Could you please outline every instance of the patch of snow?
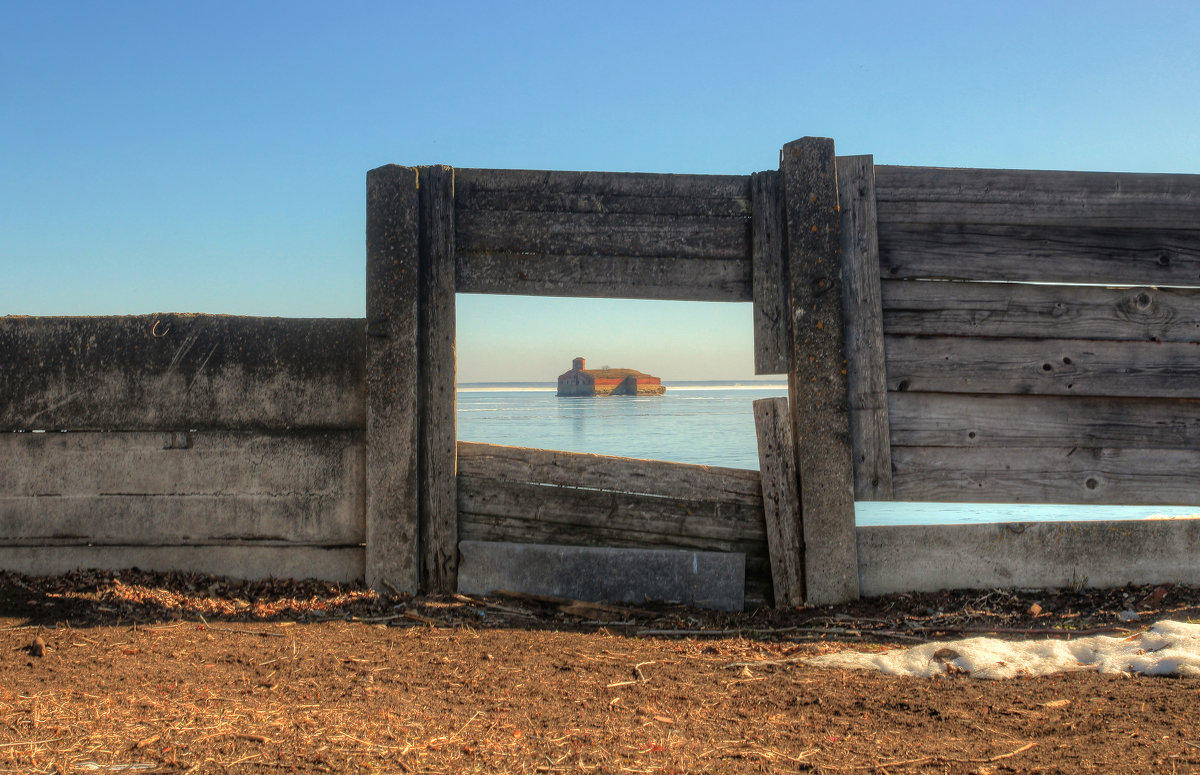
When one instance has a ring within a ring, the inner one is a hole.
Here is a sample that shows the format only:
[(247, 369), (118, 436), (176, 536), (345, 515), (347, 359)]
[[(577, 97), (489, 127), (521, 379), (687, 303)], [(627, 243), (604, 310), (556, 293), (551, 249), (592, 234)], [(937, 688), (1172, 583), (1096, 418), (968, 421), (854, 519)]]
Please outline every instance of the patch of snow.
[(1123, 638), (1099, 635), (1072, 639), (1054, 639), (1010, 641), (987, 637), (975, 637), (956, 641), (929, 643), (916, 647), (879, 653), (847, 651), (827, 654), (804, 661), (810, 666), (823, 668), (874, 669), (885, 674), (930, 677), (964, 673), (976, 678), (1001, 679), (1022, 676), (1038, 676), (1073, 670), (1090, 670), (1102, 673), (1137, 674), (1156, 676), (1200, 676), (1200, 624), (1160, 620), (1147, 631)]

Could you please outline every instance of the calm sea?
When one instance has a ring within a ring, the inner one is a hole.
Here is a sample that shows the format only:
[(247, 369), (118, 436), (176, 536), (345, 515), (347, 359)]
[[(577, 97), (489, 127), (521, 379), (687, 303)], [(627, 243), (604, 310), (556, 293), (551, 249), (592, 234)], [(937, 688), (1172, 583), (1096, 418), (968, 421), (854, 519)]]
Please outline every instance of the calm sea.
[[(457, 386), (459, 440), (750, 469), (759, 469), (752, 402), (757, 399), (788, 394), (784, 382), (670, 382), (666, 395), (654, 397), (559, 398), (552, 383), (476, 383)], [(857, 502), (855, 519), (859, 525), (964, 523), (1059, 520), (1140, 519), (1157, 516), (1200, 517), (1200, 506), (1130, 507)]]

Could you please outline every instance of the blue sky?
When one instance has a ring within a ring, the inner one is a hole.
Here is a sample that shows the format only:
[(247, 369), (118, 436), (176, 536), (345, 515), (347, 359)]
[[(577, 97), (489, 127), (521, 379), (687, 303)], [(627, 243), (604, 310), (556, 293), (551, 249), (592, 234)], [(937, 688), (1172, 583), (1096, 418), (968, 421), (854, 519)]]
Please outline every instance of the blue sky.
[[(127, 314), (169, 310), (315, 317), (364, 315), (364, 173), (382, 164), (741, 174), (775, 167), (780, 146), (805, 134), (834, 137), (839, 153), (873, 153), (877, 163), (1200, 173), (1200, 2), (791, 2), (415, 3), (393, 2), (0, 2), (0, 314)], [(668, 379), (745, 378), (752, 373), (749, 306), (458, 296), (460, 380), (553, 379), (574, 357), (650, 370)], [(579, 330), (570, 315), (584, 308), (595, 319), (640, 321)]]

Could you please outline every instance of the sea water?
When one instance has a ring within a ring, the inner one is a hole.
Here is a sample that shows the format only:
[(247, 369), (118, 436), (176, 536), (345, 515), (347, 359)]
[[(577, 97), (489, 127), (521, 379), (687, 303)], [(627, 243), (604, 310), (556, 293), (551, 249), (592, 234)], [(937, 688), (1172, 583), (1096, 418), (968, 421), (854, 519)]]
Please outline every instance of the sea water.
[[(752, 402), (756, 399), (788, 395), (784, 382), (749, 382), (672, 382), (663, 396), (557, 397), (553, 383), (482, 383), (458, 385), (458, 440), (758, 470), (759, 466)], [(898, 502), (856, 502), (856, 521), (858, 525), (971, 523), (1055, 520), (1086, 520), (1200, 517), (1197, 506), (1145, 507), (1004, 504), (954, 504)]]

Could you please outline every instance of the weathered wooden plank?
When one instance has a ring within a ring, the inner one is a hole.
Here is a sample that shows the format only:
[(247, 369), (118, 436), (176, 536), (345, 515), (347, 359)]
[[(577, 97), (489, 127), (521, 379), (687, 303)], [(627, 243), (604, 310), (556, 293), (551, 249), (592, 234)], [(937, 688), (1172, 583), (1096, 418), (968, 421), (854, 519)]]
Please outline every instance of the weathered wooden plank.
[(501, 209), (532, 209), (524, 205), (538, 196), (562, 194), (615, 198), (676, 198), (686, 200), (741, 200), (749, 204), (749, 175), (709, 175), (609, 172), (517, 170), (460, 168), (456, 171), (456, 201), (460, 208), (472, 208), (484, 192), (504, 192), (508, 197)]
[(266, 429), (305, 428), (362, 428), (365, 422), (364, 393), (363, 321), (356, 319), (293, 319), (162, 313), (153, 315), (96, 317), (0, 317), (0, 431), (44, 429), (131, 430), (227, 428)]
[(418, 545), (419, 531), (417, 427), (419, 211), (417, 169), (388, 165), (367, 173), (367, 212), (366, 483), (366, 582), (381, 591), (418, 592), (419, 570)]
[(1145, 287), (1109, 288), (1090, 286), (1054, 286), (1005, 283), (888, 281), (883, 284), (884, 327), (887, 334), (1041, 338), (1051, 333), (1055, 338), (1195, 342), (1200, 340), (1200, 289), (1177, 289)]
[(458, 292), (481, 293), (703, 301), (751, 301), (751, 264), (748, 259), (730, 260), (703, 259), (558, 256), (511, 253), (456, 254), (456, 283)]
[(751, 176), (753, 211), (752, 234), (752, 274), (755, 374), (782, 374), (788, 371), (789, 328), (788, 295), (785, 267), (786, 256), (785, 241), (785, 216), (781, 182), (777, 171), (764, 171)]
[(853, 460), (850, 440), (842, 293), (842, 273), (836, 168), (832, 140), (805, 137), (782, 148), (780, 171), (784, 186), (787, 220), (788, 266), (791, 331), (789, 389), (801, 495), (805, 558), (805, 589), (809, 604), (828, 604), (858, 598), (858, 586), (854, 536)]
[(885, 278), (904, 279), (934, 278), (984, 281), (1089, 283), (1115, 285), (1200, 286), (1200, 230), (1094, 229), (1054, 226), (1021, 226), (965, 224), (913, 224), (879, 221), (881, 272)]
[(466, 442), (458, 442), (458, 474), (470, 477), (591, 489), (613, 492), (650, 495), (663, 498), (720, 501), (760, 508), (762, 503), (760, 477), (758, 471), (650, 460)]
[(1195, 562), (1200, 549), (1200, 519), (1168, 520), (1069, 522), (911, 526), (875, 526), (858, 528), (863, 594), (874, 595), (913, 591), (930, 592), (948, 589), (994, 589), (1002, 587), (1064, 588), (1079, 585), (1096, 588), (1167, 583), (1200, 584), (1200, 563)]
[(1200, 505), (1200, 450), (1129, 449), (1072, 447), (988, 448), (938, 447), (894, 447), (893, 452), (895, 497), (900, 500), (950, 502), (1111, 504), (1116, 505)]
[(0, 535), (6, 540), (73, 538), (95, 543), (148, 544), (190, 544), (235, 539), (345, 545), (363, 542), (363, 432), (340, 432), (274, 435), (250, 432), (0, 433)]
[(910, 446), (975, 447), (1037, 447), (1088, 446), (1146, 448), (1200, 449), (1200, 400), (1090, 397), (1080, 396), (983, 395), (896, 392), (889, 394), (892, 444)]
[(469, 189), (456, 197), (456, 208), (460, 210), (485, 211), (516, 210), (547, 213), (633, 213), (678, 216), (698, 216), (732, 218), (745, 218), (751, 215), (751, 200), (743, 193), (718, 197), (694, 196), (639, 196), (537, 190), (511, 191)]
[(1191, 398), (1200, 397), (1200, 344), (1183, 342), (1113, 341), (1061, 339), (1026, 339), (888, 336), (886, 340), (888, 390), (922, 392), (993, 393)]
[(418, 372), (419, 420), (419, 463), (421, 586), (426, 593), (447, 594), (457, 591), (456, 413), (455, 297), (454, 264), (454, 170), (444, 165), (419, 169), (421, 218), (420, 257), (420, 363)]
[(0, 569), (31, 575), (56, 575), (79, 569), (99, 569), (116, 570), (135, 567), (151, 571), (213, 574), (226, 577), (247, 579), (286, 578), (310, 578), (342, 582), (362, 581), (364, 571), (364, 553), (361, 546), (335, 547), (223, 545), (219, 546), (56, 546), (0, 547)]
[(792, 436), (792, 423), (786, 397), (759, 399), (753, 403), (760, 463), (763, 505), (768, 549), (770, 557), (774, 605), (779, 608), (794, 607), (804, 603), (804, 551), (801, 507)]
[(756, 542), (765, 552), (765, 538), (761, 508), (711, 501), (669, 499), (650, 496), (468, 477), (460, 474), (458, 486), (461, 540), (508, 540), (529, 543), (572, 543), (582, 545), (649, 546), (752, 552)]
[(844, 278), (845, 335), (848, 366), (848, 387), (855, 498), (861, 500), (891, 500), (891, 470), (887, 397), (875, 198), (873, 156), (844, 156), (837, 159), (838, 190), (841, 222), (841, 243)]
[(979, 223), (1026, 225), (1060, 225), (1107, 228), (1195, 229), (1200, 220), (1200, 175), (973, 169), (879, 166), (876, 171), (878, 210), (881, 223)]
[(570, 256), (670, 257), (720, 259), (748, 259), (750, 255), (750, 218), (719, 218), (632, 213), (547, 213), (512, 210), (500, 211), (481, 211), (459, 210), (455, 222), (455, 251), (462, 253), (525, 253)]

